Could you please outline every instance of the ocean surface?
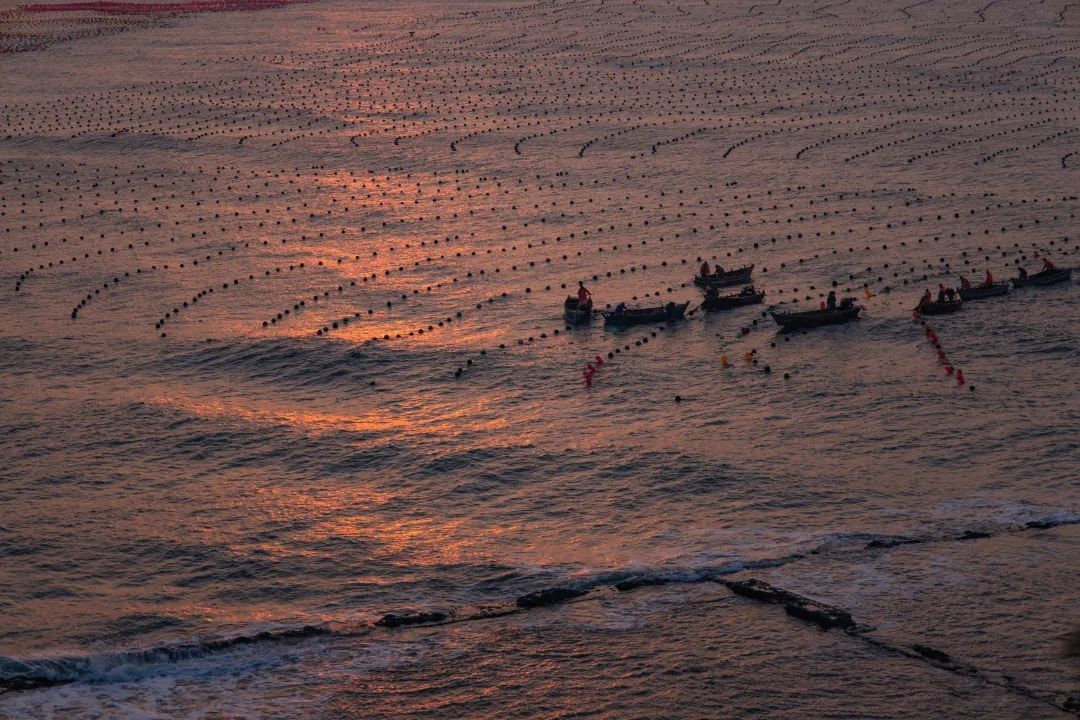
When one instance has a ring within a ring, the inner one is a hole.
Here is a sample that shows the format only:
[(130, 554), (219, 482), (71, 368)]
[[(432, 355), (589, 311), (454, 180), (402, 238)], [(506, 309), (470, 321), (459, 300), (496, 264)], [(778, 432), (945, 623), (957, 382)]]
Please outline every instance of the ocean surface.
[[(88, 38), (66, 32), (71, 13), (4, 11), (0, 86), (0, 718), (1061, 718), (1080, 710), (1080, 666), (1066, 642), (1080, 624), (1080, 298), (1074, 282), (1012, 291), (921, 322), (911, 312), (924, 290), (1041, 269), (1080, 263), (1080, 6), (1062, 1), (563, 0), (466, 2), (323, 0), (262, 11), (108, 16)], [(563, 323), (562, 302), (584, 280), (598, 307), (690, 302), (685, 320), (620, 330)], [(692, 278), (703, 259), (730, 269), (751, 265), (765, 304), (706, 314)], [(849, 613), (857, 626), (825, 630), (723, 584), (752, 578)], [(815, 309), (831, 288), (865, 307), (858, 322), (782, 335), (767, 310)], [(386, 628), (380, 617), (428, 613), (420, 624)]]

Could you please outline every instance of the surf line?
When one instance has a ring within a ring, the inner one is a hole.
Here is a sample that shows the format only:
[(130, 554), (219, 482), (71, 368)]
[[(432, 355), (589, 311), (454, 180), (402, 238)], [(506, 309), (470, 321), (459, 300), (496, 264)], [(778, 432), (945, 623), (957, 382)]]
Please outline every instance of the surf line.
[[(819, 549), (805, 553), (795, 553), (776, 559), (732, 563), (724, 568), (695, 573), (631, 577), (615, 582), (550, 587), (520, 596), (512, 603), (481, 608), (473, 614), (457, 615), (434, 611), (385, 615), (374, 623), (378, 627), (393, 629), (414, 626), (428, 627), (468, 621), (497, 618), (537, 608), (599, 598), (598, 590), (609, 589), (625, 592), (647, 587), (708, 582), (720, 583), (736, 595), (765, 604), (779, 604), (791, 616), (818, 626), (824, 631), (837, 630), (878, 650), (924, 663), (938, 669), (1017, 693), (1066, 713), (1080, 714), (1080, 697), (1057, 695), (1018, 684), (1007, 675), (982, 669), (926, 644), (899, 645), (871, 635), (876, 626), (856, 622), (849, 611), (798, 594), (754, 578), (729, 580), (722, 577), (758, 568), (777, 567), (822, 554)], [(953, 534), (920, 538), (898, 537), (874, 539), (864, 545), (864, 551), (886, 550), (910, 544), (978, 540), (1011, 533), (1046, 529), (1080, 523), (1080, 516), (1064, 519), (1035, 520), (994, 533), (971, 530)]]
[[(433, 626), (496, 618), (535, 608), (552, 606), (584, 597), (595, 591), (610, 587), (622, 592), (650, 586), (719, 582), (718, 577), (735, 574), (748, 570), (778, 567), (809, 558), (827, 554), (827, 548), (817, 548), (804, 552), (797, 552), (775, 558), (731, 562), (721, 567), (694, 571), (674, 571), (649, 575), (626, 574), (616, 579), (617, 573), (608, 573), (607, 578), (544, 588), (518, 597), (512, 601), (505, 601), (474, 607), (473, 611), (449, 610), (402, 611), (387, 613), (374, 622), (374, 626), (392, 629), (409, 626)], [(970, 529), (951, 534), (919, 537), (897, 536), (884, 536), (872, 539), (863, 546), (861, 556), (869, 552), (886, 551), (906, 545), (951, 542), (965, 542), (1036, 530), (1046, 530), (1080, 523), (1080, 516), (1071, 516), (1063, 519), (1042, 519), (1028, 521), (1022, 525), (1006, 527), (995, 533)]]
[(1003, 673), (994, 674), (951, 656), (946, 652), (918, 643), (907, 646), (895, 644), (869, 634), (876, 629), (874, 626), (856, 623), (849, 612), (841, 608), (816, 601), (751, 577), (746, 580), (716, 580), (737, 595), (757, 602), (781, 605), (787, 614), (814, 624), (826, 631), (836, 629), (879, 650), (926, 663), (938, 669), (975, 679), (983, 683), (1019, 693), (1035, 701), (1043, 703), (1064, 712), (1080, 714), (1080, 697), (1067, 696), (1063, 697), (1020, 685)]
[[(452, 610), (402, 611), (386, 613), (377, 620), (347, 628), (313, 625), (191, 643), (122, 652), (102, 658), (76, 657), (22, 661), (8, 657), (8, 671), (0, 675), (0, 694), (84, 682), (105, 682), (94, 673), (104, 665), (105, 671), (129, 664), (168, 664), (255, 645), (289, 645), (320, 637), (369, 637), (374, 633), (414, 627), (432, 627), (465, 622), (493, 619), (569, 602), (595, 600), (603, 590), (626, 592), (648, 587), (716, 582), (745, 597), (784, 606), (787, 613), (827, 629), (839, 629), (879, 649), (926, 662), (936, 667), (1017, 692), (1066, 712), (1080, 713), (1080, 698), (1068, 697), (1061, 700), (958, 661), (942, 651), (924, 645), (896, 646), (868, 634), (874, 627), (855, 623), (849, 612), (752, 579), (741, 581), (722, 579), (727, 576), (757, 569), (779, 567), (828, 552), (825, 547), (774, 558), (732, 562), (718, 568), (640, 575), (611, 573), (597, 580), (539, 589), (506, 601)], [(1047, 529), (1080, 523), (1080, 515), (1061, 519), (1047, 518), (1005, 528), (996, 533), (971, 530), (945, 535), (918, 537), (895, 536), (872, 539), (863, 546), (863, 553), (885, 551), (909, 544), (978, 540), (1018, 532)]]
[[(848, 610), (817, 601), (757, 579), (729, 580), (722, 577), (758, 568), (779, 567), (822, 553), (820, 549), (769, 560), (734, 562), (723, 568), (682, 575), (678, 573), (631, 577), (615, 582), (550, 587), (520, 596), (511, 604), (479, 609), (475, 614), (457, 615), (434, 611), (385, 615), (375, 622), (375, 626), (392, 629), (413, 626), (427, 627), (501, 617), (531, 609), (599, 598), (597, 591), (607, 588), (623, 592), (649, 587), (708, 582), (720, 583), (739, 596), (763, 603), (781, 605), (787, 614), (816, 625), (824, 631), (837, 630), (876, 649), (927, 664), (938, 669), (1017, 693), (1066, 713), (1080, 714), (1080, 697), (1062, 696), (1021, 685), (1005, 674), (984, 670), (933, 647), (919, 643), (908, 646), (891, 643), (871, 634), (876, 626), (856, 622)], [(863, 546), (864, 552), (887, 550), (910, 544), (970, 541), (1026, 531), (1041, 530), (1080, 523), (1080, 516), (1071, 518), (1034, 520), (993, 533), (969, 529), (959, 533), (918, 538), (899, 536), (873, 539)]]

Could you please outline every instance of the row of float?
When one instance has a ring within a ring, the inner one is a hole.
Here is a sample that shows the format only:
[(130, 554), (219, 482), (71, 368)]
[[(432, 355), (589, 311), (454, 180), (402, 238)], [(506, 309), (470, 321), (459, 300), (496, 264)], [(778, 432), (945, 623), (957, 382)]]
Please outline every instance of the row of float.
[[(605, 326), (618, 328), (646, 324), (673, 322), (684, 318), (690, 303), (669, 302), (658, 306), (630, 307), (621, 302), (613, 309), (594, 310), (591, 295), (583, 283), (579, 283), (578, 297), (567, 297), (564, 303), (564, 318), (568, 327), (586, 324), (596, 315), (603, 317)], [(1047, 262), (1046, 269), (1030, 276), (1022, 268), (1020, 276), (1005, 282), (989, 282), (980, 286), (963, 287), (957, 290), (941, 288), (936, 302), (928, 292), (915, 308), (916, 313), (924, 315), (946, 314), (959, 311), (965, 302), (1006, 295), (1011, 287), (1038, 287), (1066, 282), (1071, 279), (1072, 268), (1056, 268)], [(720, 295), (718, 289), (750, 282), (754, 265), (728, 271), (718, 268), (712, 273), (704, 263), (701, 274), (694, 276), (693, 283), (705, 292), (699, 308), (705, 311), (721, 311), (764, 302), (765, 292), (748, 283), (736, 294)], [(843, 323), (857, 319), (863, 307), (856, 304), (853, 296), (837, 300), (835, 292), (830, 292), (828, 302), (823, 302), (821, 308), (805, 311), (786, 311), (770, 310), (770, 314), (783, 332)]]

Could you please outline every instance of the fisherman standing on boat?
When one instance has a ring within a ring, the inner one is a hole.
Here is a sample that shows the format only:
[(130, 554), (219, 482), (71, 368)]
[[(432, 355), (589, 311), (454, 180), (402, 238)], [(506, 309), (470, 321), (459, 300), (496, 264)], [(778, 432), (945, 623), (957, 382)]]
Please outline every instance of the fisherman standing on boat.
[(710, 274), (710, 268), (707, 260), (701, 264), (700, 269), (700, 274), (703, 279), (707, 279)]
[(954, 302), (956, 295), (956, 291), (951, 287), (946, 289), (946, 294), (948, 302)]
[(938, 303), (942, 303), (946, 302), (946, 290), (944, 284), (939, 284), (937, 300)]
[(924, 293), (922, 297), (920, 302), (920, 306), (925, 305), (932, 303), (932, 296), (931, 292), (929, 288), (927, 288)]
[(1021, 279), (1025, 279), (1028, 277), (1028, 273), (1025, 268), (1019, 266), (1018, 270), (1019, 278)]
[(961, 288), (967, 290), (972, 288), (971, 282), (965, 277), (960, 276)]
[(616, 306), (613, 313), (617, 316), (622, 316), (626, 308), (625, 302), (619, 302)]
[(987, 288), (992, 287), (994, 283), (994, 280), (991, 271), (988, 269), (986, 272), (986, 277), (983, 286)]
[(836, 310), (837, 299), (836, 295), (835, 290), (830, 290), (827, 296), (826, 304), (829, 310)]
[(583, 281), (579, 281), (579, 287), (577, 291), (578, 307), (582, 308), (588, 304), (591, 299), (591, 292), (584, 286)]
[(1054, 265), (1048, 258), (1044, 257), (1043, 260), (1043, 271), (1051, 271), (1055, 269)]

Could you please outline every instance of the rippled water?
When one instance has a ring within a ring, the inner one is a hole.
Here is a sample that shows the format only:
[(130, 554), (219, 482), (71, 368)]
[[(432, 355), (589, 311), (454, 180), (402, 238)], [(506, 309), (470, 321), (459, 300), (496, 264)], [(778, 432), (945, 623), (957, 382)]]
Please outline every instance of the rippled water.
[[(1040, 268), (1044, 256), (1065, 267), (1077, 258), (1077, 10), (1055, 5), (699, 2), (345, 3), (334, 0), (264, 12), (194, 15), (0, 58), (0, 385), (0, 717), (1064, 717), (1080, 693), (1064, 639), (1076, 625), (1080, 312), (1073, 283), (1018, 290), (928, 322), (965, 383), (948, 374), (911, 310), (924, 288)], [(690, 280), (703, 257), (732, 269), (750, 263), (767, 304), (622, 331), (562, 325), (561, 300), (584, 279), (600, 304), (701, 301)], [(851, 612), (861, 630), (824, 633), (712, 581), (752, 577)], [(764, 311), (772, 304), (813, 308), (833, 285), (866, 307), (857, 323), (782, 336)], [(453, 623), (395, 630), (372, 625), (385, 613), (443, 612)], [(589, 592), (552, 608), (518, 609), (516, 597), (554, 586)], [(916, 644), (949, 654), (949, 668), (910, 653)], [(588, 388), (581, 372), (596, 355), (605, 361)], [(614, 584), (631, 579), (666, 583), (623, 592)]]

